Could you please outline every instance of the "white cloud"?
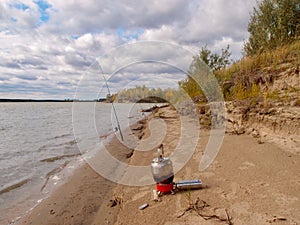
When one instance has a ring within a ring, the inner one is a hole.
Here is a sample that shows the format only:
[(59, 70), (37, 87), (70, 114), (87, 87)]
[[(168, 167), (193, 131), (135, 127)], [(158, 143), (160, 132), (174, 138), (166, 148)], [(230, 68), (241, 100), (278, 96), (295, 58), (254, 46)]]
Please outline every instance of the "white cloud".
[(212, 0), (208, 1), (203, 1), (195, 10), (195, 14), (191, 20), (186, 27), (186, 33), (187, 35), (186, 40), (197, 41), (201, 40), (207, 42), (213, 41), (216, 39), (221, 39), (224, 37), (231, 37), (234, 39), (240, 39), (246, 37), (246, 32), (247, 24), (249, 19), (250, 13), (255, 2), (254, 0), (243, 1), (229, 0)]
[[(131, 0), (113, 1), (105, 0), (97, 1), (75, 0), (45, 0), (47, 7), (43, 10), (34, 0), (2, 0), (0, 4), (0, 98), (12, 97), (21, 98), (28, 96), (44, 98), (66, 98), (72, 98), (75, 92), (76, 83), (85, 72), (90, 69), (90, 65), (100, 56), (111, 53), (113, 48), (125, 43), (134, 43), (141, 40), (157, 40), (175, 43), (188, 49), (197, 51), (207, 44), (214, 51), (219, 51), (229, 45), (235, 59), (240, 58), (243, 41), (247, 39), (247, 25), (255, 0), (205, 0), (193, 1), (175, 0), (145, 1)], [(148, 46), (144, 46), (134, 53), (142, 57), (150, 57), (179, 63), (186, 60), (172, 51), (163, 48), (155, 50)], [(163, 70), (161, 66), (138, 65), (127, 68), (132, 74), (135, 70), (140, 74), (151, 74), (167, 72), (173, 74), (167, 69)], [(131, 62), (122, 52), (120, 62)], [(104, 66), (110, 64), (104, 60), (100, 63)], [(43, 18), (43, 13), (47, 15), (47, 19)]]
[(94, 43), (93, 36), (89, 33), (86, 34), (78, 38), (75, 42), (76, 47), (86, 49), (88, 49), (92, 47)]
[(53, 24), (58, 23), (65, 29), (68, 31), (80, 34), (90, 32), (98, 31), (104, 29), (116, 29), (121, 27), (127, 29), (134, 27), (147, 28), (159, 27), (164, 24), (170, 24), (176, 21), (183, 21), (185, 17), (189, 5), (183, 0), (174, 0), (136, 1), (138, 0), (132, 1), (127, 0), (119, 1), (114, 1), (104, 0), (100, 1), (68, 0), (63, 1), (57, 0), (48, 0), (52, 7), (58, 9), (52, 12)]
[(181, 36), (180, 31), (179, 33), (177, 29), (176, 31), (176, 27), (171, 26), (167, 25), (163, 25), (159, 28), (155, 29), (148, 29), (141, 35), (140, 39), (143, 40), (157, 40), (168, 41), (172, 42), (177, 39), (175, 38)]

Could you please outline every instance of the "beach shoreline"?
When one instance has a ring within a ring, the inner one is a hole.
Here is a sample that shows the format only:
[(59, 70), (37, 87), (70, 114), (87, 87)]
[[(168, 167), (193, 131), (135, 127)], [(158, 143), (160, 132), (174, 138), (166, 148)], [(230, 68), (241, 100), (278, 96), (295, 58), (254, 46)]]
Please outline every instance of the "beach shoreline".
[[(300, 196), (298, 189), (300, 182), (298, 175), (300, 171), (300, 156), (286, 151), (271, 143), (259, 144), (256, 139), (246, 134), (240, 135), (226, 134), (221, 150), (213, 163), (207, 170), (200, 172), (198, 167), (210, 134), (208, 130), (201, 130), (198, 143), (194, 153), (188, 162), (175, 176), (175, 181), (191, 179), (202, 179), (205, 188), (188, 192), (181, 192), (174, 195), (162, 195), (159, 202), (154, 202), (151, 195), (155, 185), (148, 185), (135, 187), (117, 184), (106, 179), (98, 174), (87, 164), (77, 169), (73, 175), (50, 196), (39, 204), (27, 215), (16, 222), (16, 224), (116, 224), (130, 224), (135, 225), (142, 224), (230, 224), (291, 224), (295, 225), (300, 223), (300, 209), (299, 202)], [(178, 138), (181, 133), (180, 124), (176, 111), (169, 107), (160, 110), (151, 116), (138, 128), (136, 136), (141, 139), (151, 137), (151, 132), (148, 126), (150, 120), (163, 118), (167, 128), (167, 134), (163, 141), (168, 156), (178, 144)], [(123, 158), (124, 162), (134, 165), (148, 164), (155, 155), (155, 150), (144, 153), (127, 149), (121, 145), (117, 138), (114, 138), (108, 146), (110, 152), (121, 152), (116, 157)], [(144, 210), (139, 210), (138, 207), (146, 203), (150, 206)], [(204, 202), (208, 204), (200, 212), (199, 203)], [(203, 217), (204, 212), (207, 217)]]
[[(44, 209), (51, 205), (64, 205), (58, 200), (67, 199), (69, 200), (75, 198), (69, 193), (75, 187), (73, 194), (82, 191), (85, 187), (80, 186), (78, 182), (86, 183), (87, 188), (89, 192), (97, 193), (97, 188), (100, 187), (99, 195), (95, 201), (96, 207), (101, 207), (101, 215), (96, 218), (101, 221), (114, 221), (116, 216), (117, 208), (110, 210), (106, 210), (107, 215), (104, 219), (103, 209), (107, 207), (113, 198), (113, 189), (118, 185), (113, 182), (108, 180), (97, 173), (88, 163), (89, 162), (84, 159), (91, 156), (81, 155), (70, 162), (60, 171), (56, 174), (51, 175), (45, 191), (48, 193), (43, 195), (43, 198), (35, 199), (36, 203), (29, 209), (27, 207), (24, 214), (13, 214), (7, 217), (7, 224), (62, 224), (66, 223), (66, 219), (61, 220), (56, 218), (54, 222), (50, 222), (51, 218), (45, 221), (44, 215), (48, 214), (52, 215), (56, 214), (54, 209)], [(111, 133), (99, 137), (104, 145), (106, 146), (108, 151), (115, 157), (124, 162), (129, 162), (133, 153), (132, 150), (121, 144), (115, 133)], [(146, 129), (147, 117), (145, 116), (137, 121), (129, 128), (127, 128), (125, 132), (130, 132), (138, 138), (140, 139), (145, 135), (144, 130)], [(52, 175), (61, 176), (60, 182), (54, 182)], [(85, 220), (81, 220), (80, 224), (89, 224), (90, 220), (83, 219)], [(76, 215), (70, 215), (70, 221), (76, 221)], [(69, 165), (79, 161), (79, 165)], [(94, 179), (91, 185), (89, 179), (91, 178)], [(92, 185), (95, 189), (96, 190), (91, 190)], [(86, 214), (90, 217), (91, 212)], [(95, 186), (94, 182), (99, 184)], [(80, 205), (86, 205), (84, 202)], [(116, 147), (119, 151), (115, 151)], [(38, 217), (42, 215), (41, 219)], [(70, 166), (72, 169), (68, 169)], [(82, 210), (87, 210), (83, 208)]]

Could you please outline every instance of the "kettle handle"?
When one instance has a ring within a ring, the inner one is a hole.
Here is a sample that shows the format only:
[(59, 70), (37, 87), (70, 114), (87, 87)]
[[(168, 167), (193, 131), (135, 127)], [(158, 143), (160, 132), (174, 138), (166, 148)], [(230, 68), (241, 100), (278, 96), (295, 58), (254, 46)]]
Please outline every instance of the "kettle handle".
[(160, 159), (164, 157), (164, 148), (162, 143), (158, 148), (158, 158)]

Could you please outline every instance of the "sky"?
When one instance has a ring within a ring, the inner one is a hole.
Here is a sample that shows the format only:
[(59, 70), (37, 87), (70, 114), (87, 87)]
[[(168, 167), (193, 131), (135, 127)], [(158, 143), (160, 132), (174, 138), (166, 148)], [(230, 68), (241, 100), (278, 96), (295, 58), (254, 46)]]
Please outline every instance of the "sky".
[[(96, 76), (103, 72), (113, 92), (136, 85), (145, 84), (154, 87), (164, 88), (176, 85), (176, 81), (184, 77), (184, 73), (172, 65), (152, 62), (141, 62), (137, 63), (132, 59), (125, 67), (119, 68), (114, 67), (103, 59), (104, 55), (111, 55), (119, 46), (134, 45), (140, 42), (146, 43), (134, 54), (143, 55), (151, 55), (154, 59), (163, 53), (165, 59), (177, 57), (176, 59), (180, 65), (182, 55), (178, 55), (173, 51), (165, 51), (164, 46), (173, 45), (197, 54), (202, 47), (206, 46), (214, 52), (218, 53), (229, 44), (233, 60), (240, 60), (243, 43), (248, 39), (247, 27), (253, 7), (257, 4), (255, 0), (152, 0), (122, 0), (118, 1), (106, 0), (1, 0), (0, 5), (0, 98), (62, 99), (73, 99), (79, 86), (86, 84), (86, 74), (92, 73)], [(163, 47), (155, 50), (147, 47), (147, 41), (154, 41), (161, 42)], [(102, 91), (103, 81), (98, 79), (96, 84)], [(102, 67), (116, 68), (115, 70), (101, 71)], [(121, 55), (126, 58), (126, 53)], [(94, 70), (97, 63), (98, 69)]]

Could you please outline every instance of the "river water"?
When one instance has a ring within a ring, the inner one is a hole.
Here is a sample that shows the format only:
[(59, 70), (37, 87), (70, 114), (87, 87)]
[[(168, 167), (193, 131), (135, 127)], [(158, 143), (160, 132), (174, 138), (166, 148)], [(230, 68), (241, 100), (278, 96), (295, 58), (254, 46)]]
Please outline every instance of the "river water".
[[(8, 224), (7, 215), (9, 215), (9, 211), (14, 211), (14, 215), (18, 212), (24, 211), (24, 207), (32, 207), (36, 200), (33, 195), (38, 198), (42, 197), (45, 183), (49, 174), (53, 174), (68, 163), (80, 164), (77, 157), (88, 149), (78, 149), (77, 143), (89, 138), (89, 134), (91, 130), (96, 128), (100, 138), (104, 138), (109, 134), (113, 135), (117, 133), (116, 122), (111, 104), (88, 102), (77, 102), (76, 113), (76, 117), (72, 116), (73, 103), (69, 102), (27, 102), (19, 103), (0, 103), (0, 213), (0, 224)], [(152, 107), (150, 104), (116, 104), (116, 109), (121, 128), (133, 123), (145, 115), (141, 113), (141, 109)], [(74, 137), (73, 127), (73, 123), (82, 124), (82, 129), (79, 130), (80, 138)], [(90, 116), (93, 116), (94, 124), (85, 126), (84, 119), (91, 119)], [(86, 112), (85, 109), (95, 109), (91, 112)]]

